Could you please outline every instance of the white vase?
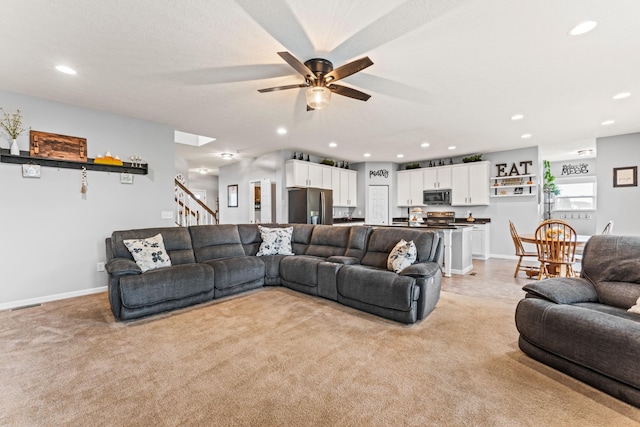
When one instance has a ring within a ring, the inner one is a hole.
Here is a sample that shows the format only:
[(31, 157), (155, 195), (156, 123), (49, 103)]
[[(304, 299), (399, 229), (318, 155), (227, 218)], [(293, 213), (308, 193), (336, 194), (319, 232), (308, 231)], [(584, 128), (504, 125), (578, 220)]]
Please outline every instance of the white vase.
[(16, 139), (13, 139), (11, 144), (10, 147), (10, 154), (13, 155), (20, 155), (20, 150), (18, 145)]

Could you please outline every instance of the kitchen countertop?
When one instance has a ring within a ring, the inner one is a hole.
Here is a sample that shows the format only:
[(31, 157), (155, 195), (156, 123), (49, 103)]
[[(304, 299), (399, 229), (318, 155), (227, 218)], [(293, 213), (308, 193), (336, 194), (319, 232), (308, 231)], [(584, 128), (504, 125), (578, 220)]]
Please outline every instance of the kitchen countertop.
[(472, 227), (473, 223), (464, 223), (453, 225), (454, 224), (440, 225), (436, 225), (436, 226), (424, 224), (412, 226), (408, 226), (408, 222), (404, 221), (394, 221), (391, 225), (368, 224), (364, 224), (376, 227), (393, 227), (416, 228), (432, 229), (436, 230), (440, 229), (444, 230), (445, 229), (449, 229), (453, 230), (460, 229), (468, 227)]
[(473, 218), (476, 220), (472, 222), (468, 222), (465, 218), (456, 218), (454, 222), (454, 223), (458, 224), (459, 223), (464, 223), (472, 225), (475, 223), (476, 224), (483, 224), (490, 223), (492, 219), (488, 218)]
[[(490, 223), (492, 219), (488, 218), (475, 218), (475, 221), (471, 222), (466, 221), (466, 216), (465, 218), (459, 217), (461, 218), (455, 218), (453, 222), (457, 225), (464, 224), (470, 225), (477, 224), (483, 224)], [(393, 223), (398, 223), (402, 222), (407, 223), (409, 218), (405, 217), (394, 217), (392, 220)], [(423, 214), (423, 221), (425, 217)]]
[(333, 218), (333, 222), (334, 224), (351, 223), (362, 223), (364, 222), (364, 218), (352, 218), (350, 219), (342, 217), (338, 217), (340, 218)]

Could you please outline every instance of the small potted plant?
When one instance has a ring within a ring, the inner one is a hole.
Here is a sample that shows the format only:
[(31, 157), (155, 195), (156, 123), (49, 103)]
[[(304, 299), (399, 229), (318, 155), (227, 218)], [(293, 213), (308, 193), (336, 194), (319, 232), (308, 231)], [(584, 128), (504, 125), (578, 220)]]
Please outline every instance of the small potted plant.
[(0, 127), (10, 136), (12, 140), (10, 148), (10, 154), (15, 155), (20, 155), (20, 151), (16, 140), (20, 134), (26, 130), (26, 129), (22, 127), (22, 116), (19, 109), (14, 113), (10, 114), (4, 111), (1, 107), (0, 110), (4, 114), (0, 122)]
[(405, 168), (407, 169), (405, 170), (417, 169), (421, 167), (420, 164), (421, 163), (409, 163), (411, 164), (407, 164)]

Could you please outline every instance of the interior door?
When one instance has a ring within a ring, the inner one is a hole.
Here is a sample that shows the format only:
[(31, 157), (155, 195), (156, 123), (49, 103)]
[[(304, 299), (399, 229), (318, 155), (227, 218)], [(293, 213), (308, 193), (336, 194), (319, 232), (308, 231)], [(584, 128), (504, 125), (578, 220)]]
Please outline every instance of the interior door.
[(369, 188), (369, 202), (366, 222), (372, 224), (389, 224), (389, 190), (388, 186), (381, 186), (371, 185)]

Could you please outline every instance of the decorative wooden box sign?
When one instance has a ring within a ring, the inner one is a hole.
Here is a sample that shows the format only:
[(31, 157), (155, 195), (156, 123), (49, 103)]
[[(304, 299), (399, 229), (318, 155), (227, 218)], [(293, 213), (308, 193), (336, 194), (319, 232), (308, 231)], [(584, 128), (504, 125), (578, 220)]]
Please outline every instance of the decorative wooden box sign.
[(30, 156), (35, 157), (51, 159), (66, 160), (82, 162), (87, 162), (87, 143), (86, 138), (82, 138), (30, 130)]

